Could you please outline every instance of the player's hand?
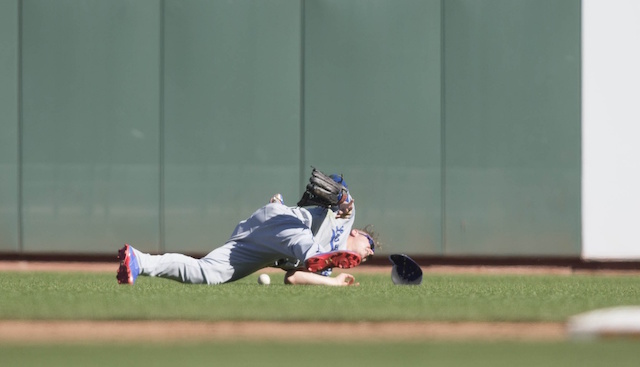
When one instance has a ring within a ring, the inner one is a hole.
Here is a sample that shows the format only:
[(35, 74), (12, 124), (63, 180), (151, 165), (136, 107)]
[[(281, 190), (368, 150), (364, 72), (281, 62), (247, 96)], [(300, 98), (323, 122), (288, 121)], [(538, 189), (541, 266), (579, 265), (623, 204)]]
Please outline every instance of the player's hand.
[(351, 217), (350, 216), (352, 215), (354, 204), (354, 200), (352, 199), (348, 202), (341, 203), (339, 209), (336, 215), (336, 218), (346, 219)]
[(271, 203), (275, 203), (284, 204), (283, 196), (279, 193), (277, 194), (276, 194), (272, 197), (271, 198), (269, 202)]
[(357, 286), (360, 284), (355, 282), (355, 277), (350, 274), (344, 273), (340, 273), (334, 278), (336, 282), (336, 285), (341, 286)]

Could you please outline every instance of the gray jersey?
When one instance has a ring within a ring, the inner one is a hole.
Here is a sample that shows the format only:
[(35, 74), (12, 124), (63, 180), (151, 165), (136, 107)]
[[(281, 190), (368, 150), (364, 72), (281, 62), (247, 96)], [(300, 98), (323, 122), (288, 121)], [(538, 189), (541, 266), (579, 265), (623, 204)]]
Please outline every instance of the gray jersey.
[(268, 265), (273, 265), (276, 260), (280, 267), (287, 268), (283, 263), (296, 266), (308, 258), (321, 253), (346, 249), (346, 239), (353, 225), (355, 214), (355, 207), (350, 219), (337, 219), (335, 213), (330, 209), (319, 207), (308, 208), (290, 207), (280, 204), (268, 204), (252, 214), (249, 218), (238, 225), (232, 234), (227, 244), (235, 245), (242, 244), (248, 247), (251, 253), (249, 257), (245, 259), (247, 263), (253, 262), (255, 254), (259, 254), (262, 259), (269, 260)]
[(355, 219), (355, 206), (349, 219), (335, 218), (336, 214), (332, 210), (318, 207), (310, 208), (290, 207), (277, 203), (268, 204), (254, 212), (249, 218), (239, 223), (226, 243), (198, 260), (179, 254), (150, 255), (137, 252), (141, 269), (141, 274), (175, 279), (187, 283), (198, 283), (217, 284), (240, 279), (262, 268), (276, 264), (283, 268), (300, 264), (310, 257), (325, 252), (346, 249), (347, 240)]

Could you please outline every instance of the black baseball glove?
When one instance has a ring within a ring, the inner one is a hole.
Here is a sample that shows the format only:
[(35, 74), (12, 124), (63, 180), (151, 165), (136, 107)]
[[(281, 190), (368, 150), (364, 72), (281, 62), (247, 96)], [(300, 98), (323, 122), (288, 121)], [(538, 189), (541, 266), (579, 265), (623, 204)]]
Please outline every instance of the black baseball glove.
[(322, 206), (327, 207), (338, 206), (346, 201), (348, 197), (348, 190), (343, 181), (342, 176), (333, 175), (329, 176), (318, 170), (313, 167), (311, 176), (301, 199), (297, 204), (299, 206)]

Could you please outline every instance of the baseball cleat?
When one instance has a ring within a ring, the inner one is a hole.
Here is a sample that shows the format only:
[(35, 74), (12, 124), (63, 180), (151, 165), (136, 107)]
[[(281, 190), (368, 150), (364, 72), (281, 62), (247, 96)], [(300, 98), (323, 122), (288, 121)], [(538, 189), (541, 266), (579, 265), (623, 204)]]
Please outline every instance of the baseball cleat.
[(336, 267), (344, 269), (352, 268), (359, 265), (361, 262), (361, 256), (355, 252), (349, 251), (335, 251), (317, 255), (310, 258), (305, 261), (305, 268), (311, 272), (317, 272)]
[(118, 251), (118, 260), (120, 260), (120, 264), (119, 268), (117, 272), (117, 280), (119, 284), (128, 284), (133, 285), (135, 282), (140, 272), (140, 271), (137, 259), (132, 247), (126, 243), (123, 248)]

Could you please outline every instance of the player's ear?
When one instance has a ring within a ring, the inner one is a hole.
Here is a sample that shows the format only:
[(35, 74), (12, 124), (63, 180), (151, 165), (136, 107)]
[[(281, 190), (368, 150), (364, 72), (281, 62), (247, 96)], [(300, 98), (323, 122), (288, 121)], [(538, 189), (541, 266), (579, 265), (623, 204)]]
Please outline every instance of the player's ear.
[(355, 237), (357, 236), (359, 232), (357, 231), (359, 230), (353, 229), (352, 229), (350, 233), (350, 236)]

